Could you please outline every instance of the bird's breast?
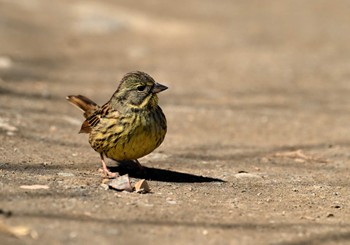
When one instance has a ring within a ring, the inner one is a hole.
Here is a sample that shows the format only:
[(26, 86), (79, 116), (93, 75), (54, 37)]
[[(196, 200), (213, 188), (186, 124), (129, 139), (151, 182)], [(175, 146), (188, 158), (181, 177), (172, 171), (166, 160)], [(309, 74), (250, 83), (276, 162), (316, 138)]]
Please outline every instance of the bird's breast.
[[(134, 160), (144, 156), (150, 153), (155, 149), (163, 142), (166, 132), (166, 123), (164, 115), (161, 110), (159, 111), (155, 111), (151, 113), (133, 113), (133, 114), (121, 117), (117, 122), (112, 123), (115, 127), (110, 126), (111, 122), (107, 123), (104, 128), (106, 137), (100, 137), (105, 138), (99, 141), (104, 143), (97, 149), (91, 144), (94, 149), (99, 152), (103, 152), (107, 157), (117, 161), (130, 160)], [(106, 128), (110, 128), (107, 131)]]

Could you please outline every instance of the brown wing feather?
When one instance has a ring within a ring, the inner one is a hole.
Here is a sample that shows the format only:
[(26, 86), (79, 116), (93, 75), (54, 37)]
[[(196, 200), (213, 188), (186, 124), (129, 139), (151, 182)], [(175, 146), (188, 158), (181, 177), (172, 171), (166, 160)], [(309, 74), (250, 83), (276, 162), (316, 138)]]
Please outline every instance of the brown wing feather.
[(87, 118), (94, 114), (94, 112), (98, 110), (99, 108), (99, 107), (95, 102), (84, 96), (80, 95), (69, 95), (71, 96), (67, 96), (66, 98), (69, 102), (83, 111), (84, 111), (84, 117)]
[(82, 125), (80, 130), (79, 133), (90, 133), (92, 129), (89, 124), (87, 120), (85, 120)]
[(90, 133), (93, 127), (95, 127), (100, 121), (100, 119), (109, 116), (118, 117), (119, 115), (118, 111), (113, 110), (110, 106), (109, 103), (107, 103), (101, 107), (97, 110), (89, 117), (86, 119), (82, 125), (80, 132), (81, 133)]

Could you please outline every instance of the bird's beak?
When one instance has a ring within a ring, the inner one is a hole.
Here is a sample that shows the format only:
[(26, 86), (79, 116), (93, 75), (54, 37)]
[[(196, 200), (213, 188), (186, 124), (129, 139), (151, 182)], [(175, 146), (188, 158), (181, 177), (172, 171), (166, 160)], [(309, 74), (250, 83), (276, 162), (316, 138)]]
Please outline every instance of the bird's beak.
[(167, 89), (168, 89), (168, 87), (164, 85), (157, 83), (156, 82), (152, 90), (152, 93), (158, 93)]

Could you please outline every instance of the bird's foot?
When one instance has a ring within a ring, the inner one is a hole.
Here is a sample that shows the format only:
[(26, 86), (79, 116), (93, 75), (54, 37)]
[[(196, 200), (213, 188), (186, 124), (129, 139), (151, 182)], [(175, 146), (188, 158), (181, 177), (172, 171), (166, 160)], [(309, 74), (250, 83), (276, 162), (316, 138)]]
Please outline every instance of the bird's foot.
[(112, 179), (118, 177), (119, 175), (118, 173), (114, 173), (110, 171), (109, 170), (107, 167), (107, 166), (104, 160), (103, 154), (102, 153), (100, 154), (102, 166), (103, 172), (103, 177), (105, 178)]
[(119, 176), (119, 174), (114, 172), (112, 172), (107, 169), (105, 170), (104, 168), (103, 173), (103, 178), (109, 179), (113, 179)]

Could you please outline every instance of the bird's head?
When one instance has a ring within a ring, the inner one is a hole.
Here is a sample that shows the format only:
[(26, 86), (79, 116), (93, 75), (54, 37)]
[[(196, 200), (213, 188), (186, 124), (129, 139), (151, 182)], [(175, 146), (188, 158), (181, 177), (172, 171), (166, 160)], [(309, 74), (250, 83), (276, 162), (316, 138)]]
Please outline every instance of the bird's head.
[(139, 110), (146, 108), (152, 109), (156, 107), (158, 103), (158, 98), (156, 94), (169, 88), (154, 81), (154, 79), (149, 75), (143, 72), (138, 71), (128, 73), (123, 77), (117, 90), (113, 95), (110, 102), (113, 106), (118, 104), (124, 107), (126, 106), (130, 109), (134, 109)]

